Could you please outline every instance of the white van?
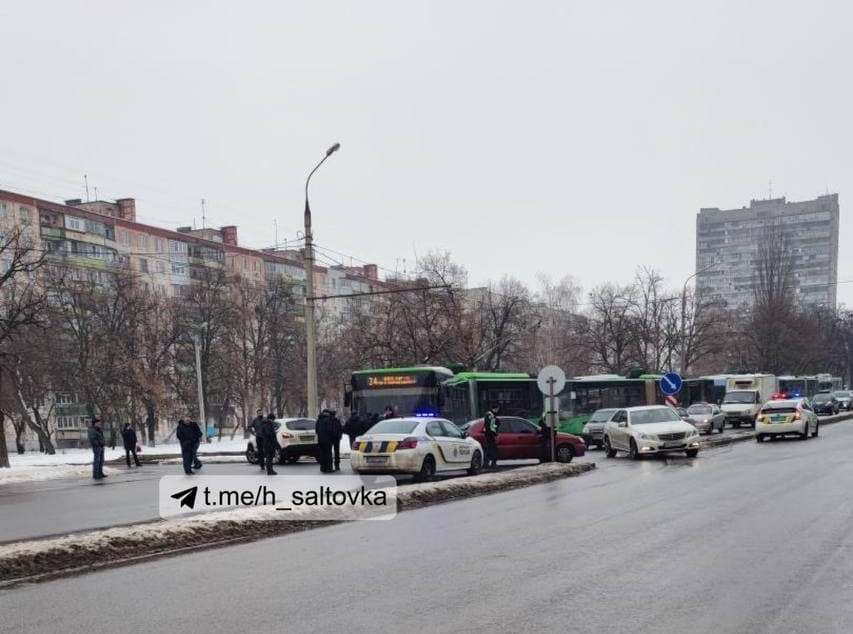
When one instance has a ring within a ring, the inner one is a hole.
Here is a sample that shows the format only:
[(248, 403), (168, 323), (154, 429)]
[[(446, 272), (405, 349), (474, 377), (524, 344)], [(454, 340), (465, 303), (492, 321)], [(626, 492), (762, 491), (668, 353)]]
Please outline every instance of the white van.
[(739, 427), (743, 423), (754, 426), (756, 418), (765, 402), (771, 399), (777, 391), (777, 378), (770, 374), (748, 374), (746, 375), (736, 375), (728, 377), (726, 393), (721, 408), (726, 417), (726, 421), (734, 427)]

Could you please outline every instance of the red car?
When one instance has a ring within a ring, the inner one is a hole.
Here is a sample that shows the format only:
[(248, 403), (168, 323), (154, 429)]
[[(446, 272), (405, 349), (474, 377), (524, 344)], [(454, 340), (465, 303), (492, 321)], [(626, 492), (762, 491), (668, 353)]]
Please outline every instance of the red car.
[[(515, 417), (504, 417), (498, 416), (499, 427), (497, 439), (498, 459), (502, 460), (521, 459), (542, 459), (543, 447), (539, 427), (526, 419)], [(556, 442), (556, 457), (559, 462), (570, 462), (575, 456), (584, 456), (586, 449), (586, 445), (582, 439), (570, 434), (558, 432)], [(470, 422), (462, 427), (468, 436), (472, 437), (485, 446), (484, 423), (483, 418)]]

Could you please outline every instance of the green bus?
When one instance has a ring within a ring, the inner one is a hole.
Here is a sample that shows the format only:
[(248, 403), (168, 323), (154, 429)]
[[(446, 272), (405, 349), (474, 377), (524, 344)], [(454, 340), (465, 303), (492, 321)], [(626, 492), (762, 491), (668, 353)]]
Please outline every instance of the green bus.
[(433, 366), (405, 367), (363, 370), (352, 372), (350, 384), (346, 386), (344, 401), (351, 411), (363, 418), (368, 418), (374, 415), (381, 416), (387, 406), (391, 406), (399, 416), (435, 416), (441, 413), (441, 384), (453, 376), (453, 372), (445, 367)]
[(534, 422), (538, 422), (543, 412), (543, 400), (535, 379), (524, 373), (478, 372), (460, 372), (442, 383), (442, 416), (459, 425), (483, 417), (487, 409), (494, 405), (499, 405), (501, 415), (526, 418)]

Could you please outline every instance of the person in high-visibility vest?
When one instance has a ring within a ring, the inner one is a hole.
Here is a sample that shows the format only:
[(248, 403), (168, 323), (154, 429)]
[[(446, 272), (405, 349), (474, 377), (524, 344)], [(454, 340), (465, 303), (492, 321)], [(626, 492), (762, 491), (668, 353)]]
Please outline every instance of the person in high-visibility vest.
[(484, 417), (485, 455), (485, 467), (496, 467), (498, 454), (496, 441), (499, 428), (499, 423), (497, 417), (500, 409), (500, 405), (493, 405), (486, 413)]

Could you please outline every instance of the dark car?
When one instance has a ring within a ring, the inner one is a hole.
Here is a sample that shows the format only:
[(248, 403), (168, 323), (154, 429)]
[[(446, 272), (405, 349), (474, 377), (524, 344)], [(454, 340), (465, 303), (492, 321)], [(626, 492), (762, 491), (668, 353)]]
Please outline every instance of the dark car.
[[(526, 419), (514, 417), (498, 417), (498, 432), (497, 439), (498, 459), (504, 460), (519, 459), (544, 459), (540, 428)], [(559, 462), (570, 462), (575, 456), (584, 456), (586, 449), (586, 445), (582, 439), (571, 434), (559, 432), (556, 435), (556, 457)], [(483, 431), (484, 423), (483, 418), (465, 424), (462, 429), (470, 436), (485, 446), (485, 436)]]
[(835, 415), (839, 413), (840, 406), (839, 402), (832, 393), (826, 392), (822, 392), (815, 395), (811, 401), (814, 412), (819, 415)]

